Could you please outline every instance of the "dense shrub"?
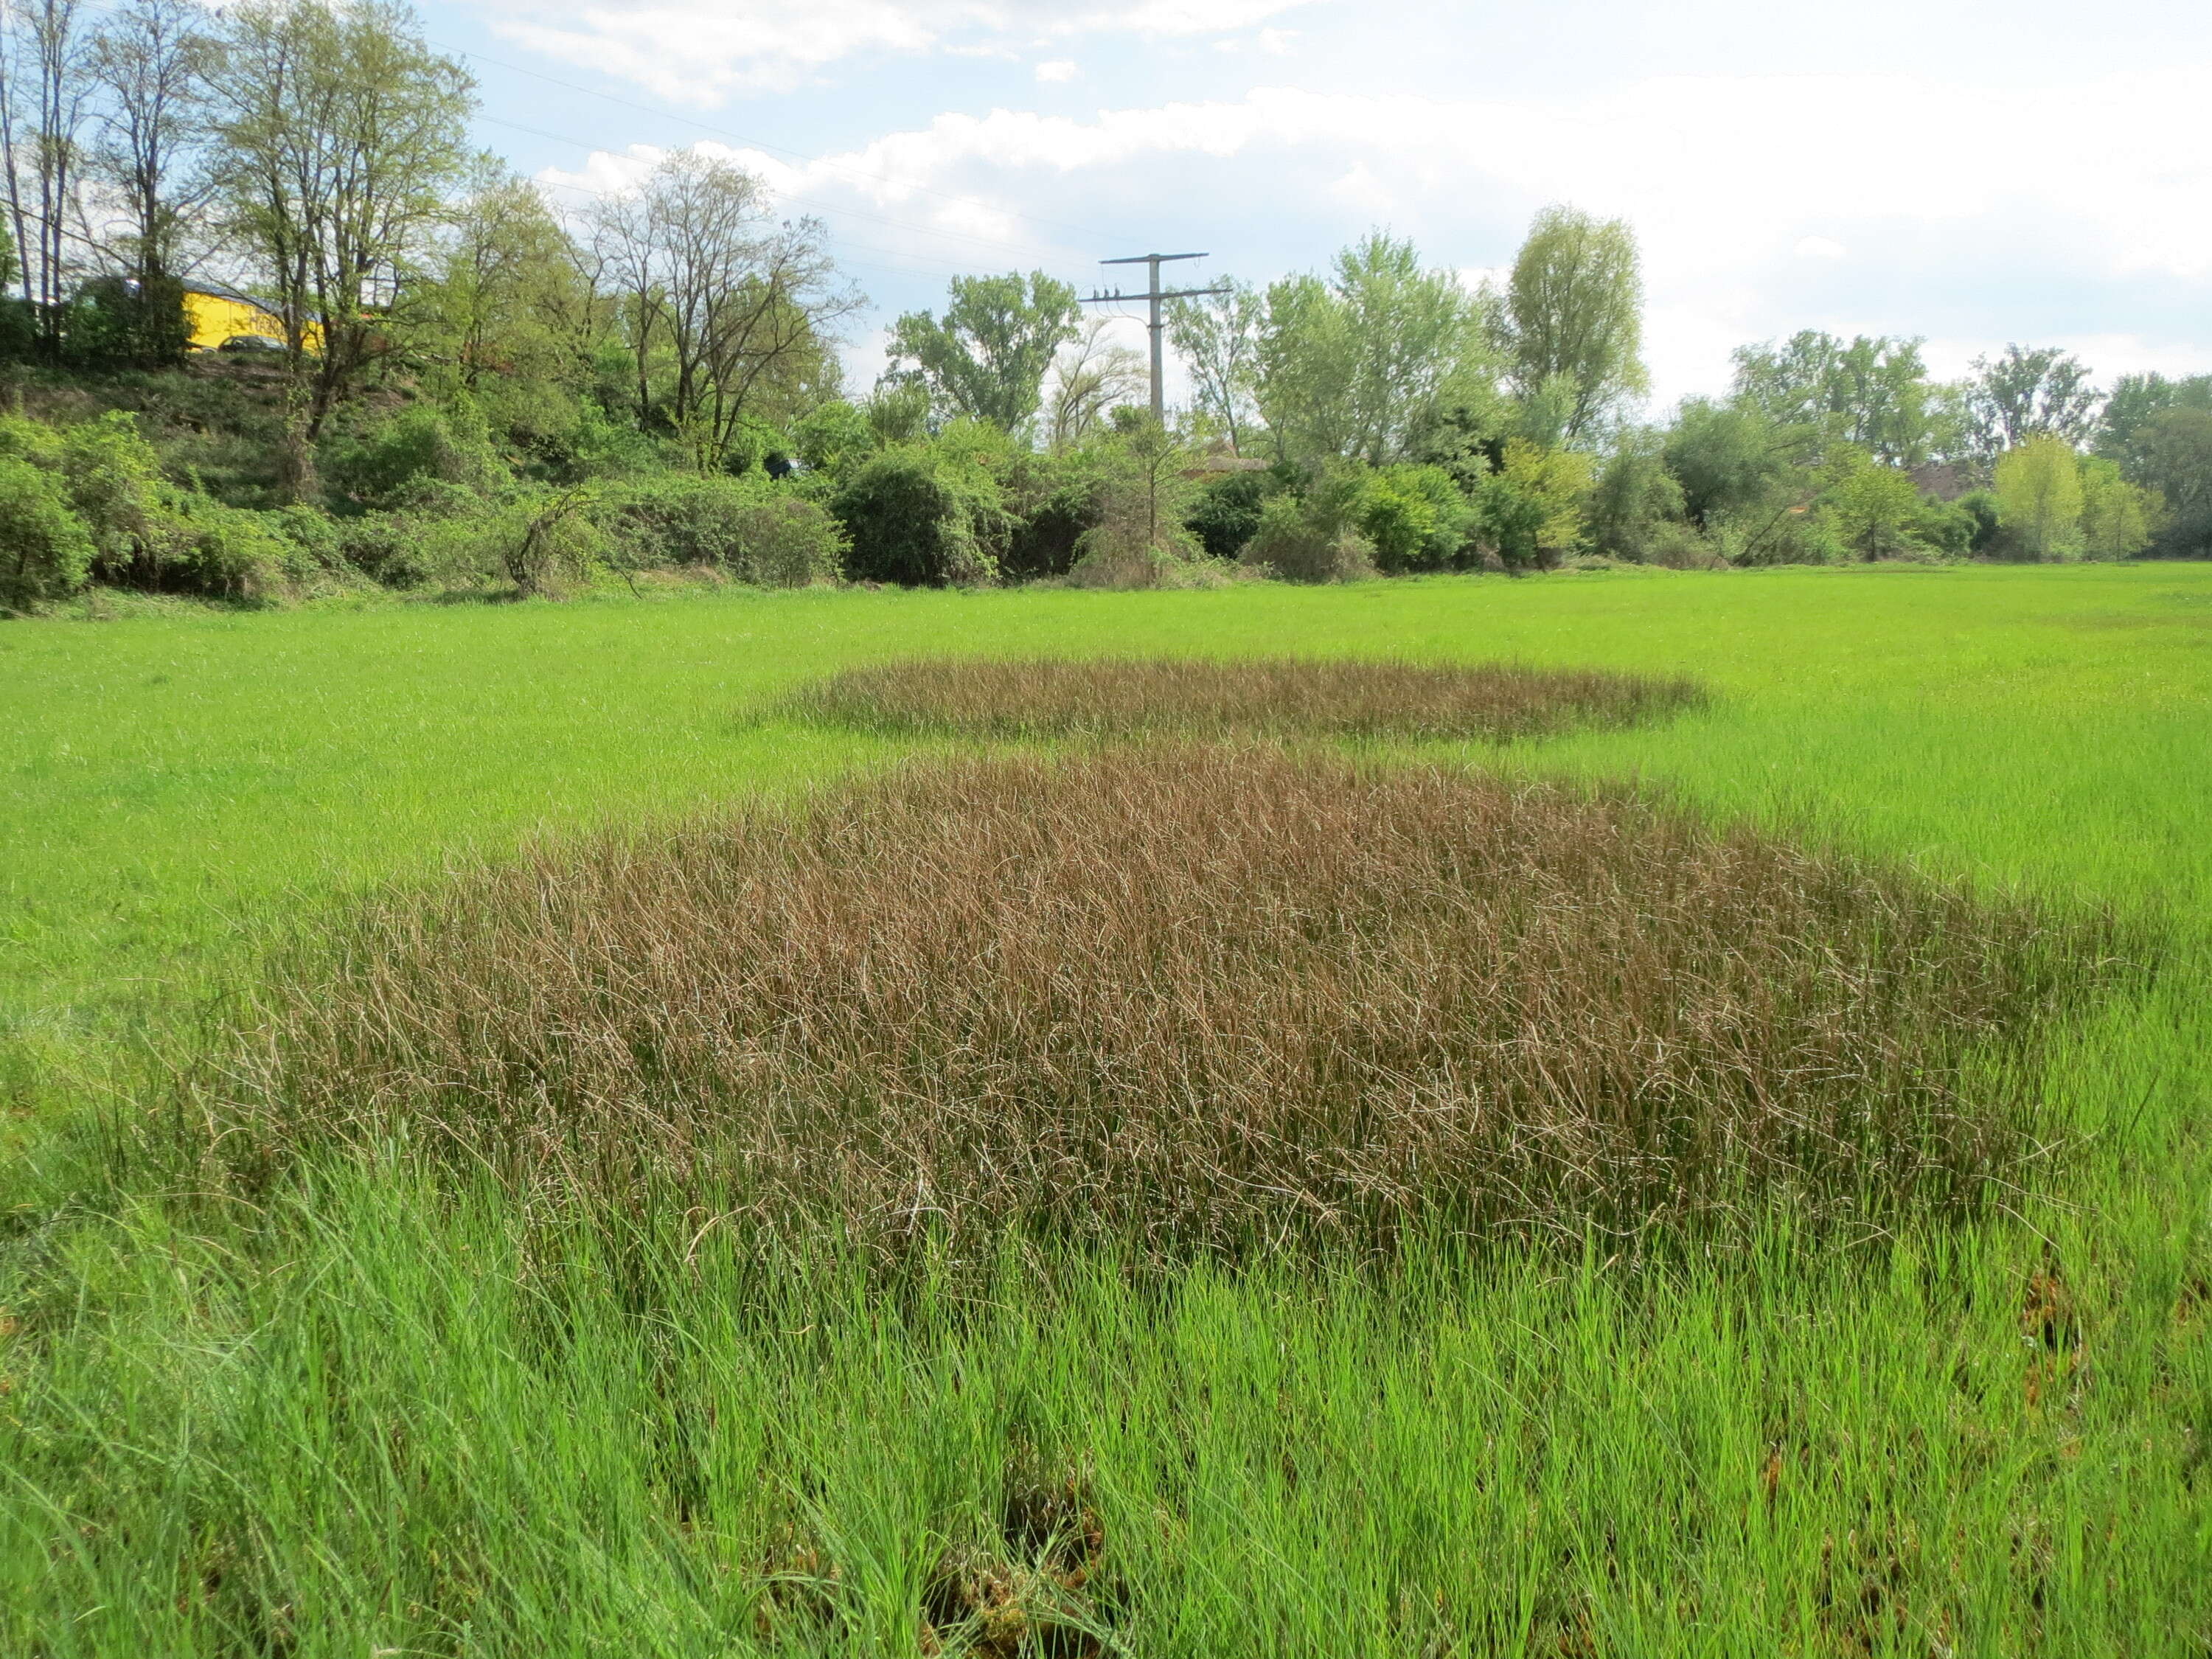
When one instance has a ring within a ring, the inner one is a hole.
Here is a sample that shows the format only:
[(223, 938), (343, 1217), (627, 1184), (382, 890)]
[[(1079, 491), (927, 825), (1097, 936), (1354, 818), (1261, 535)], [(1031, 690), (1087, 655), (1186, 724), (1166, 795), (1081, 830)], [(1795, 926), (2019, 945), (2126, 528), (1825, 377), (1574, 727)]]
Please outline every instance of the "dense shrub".
[(712, 566), (739, 581), (766, 586), (792, 586), (837, 576), (846, 547), (841, 527), (827, 509), (757, 474), (742, 477), (679, 474), (631, 482), (604, 491), (592, 513), (611, 539), (617, 561), (630, 566)]
[(1376, 470), (1366, 479), (1358, 510), (1358, 530), (1374, 549), (1376, 563), (1385, 574), (1447, 570), (1458, 566), (1475, 518), (1474, 509), (1446, 471), (1434, 465), (1396, 465)]
[(1474, 502), (1478, 534), (1510, 571), (1553, 568), (1581, 544), (1593, 482), (1591, 457), (1578, 452), (1546, 448), (1516, 437), (1504, 442), (1499, 466), (1479, 483)]
[(1105, 511), (1108, 481), (1102, 455), (1093, 448), (1014, 457), (1005, 478), (1004, 500), (1009, 520), (1005, 548), (1000, 556), (1000, 574), (1012, 581), (1067, 575), (1082, 556), (1084, 538), (1099, 526)]
[(165, 489), (157, 455), (140, 434), (131, 415), (118, 410), (69, 428), (62, 434), (59, 463), (71, 503), (94, 539), (95, 573), (105, 580), (160, 587), (184, 550), (184, 538), (164, 501)]
[(926, 586), (991, 581), (1000, 574), (1000, 556), (1012, 526), (1000, 484), (985, 468), (938, 451), (902, 446), (884, 451), (858, 467), (833, 498), (833, 510), (850, 538), (846, 572), (855, 580)]
[(70, 508), (55, 475), (14, 455), (0, 454), (0, 610), (27, 611), (39, 604), (64, 598), (84, 585), (95, 550), (84, 526)]
[(1206, 482), (1198, 491), (1184, 522), (1209, 556), (1218, 559), (1237, 559), (1259, 527), (1264, 500), (1280, 487), (1267, 473), (1247, 471), (1223, 474)]
[(1242, 562), (1291, 582), (1321, 583), (1358, 580), (1376, 574), (1375, 550), (1357, 528), (1358, 492), (1345, 498), (1341, 491), (1322, 485), (1301, 496), (1286, 493), (1267, 500), (1262, 507), (1258, 526), (1238, 556)]
[(1679, 532), (1687, 512), (1683, 486), (1666, 467), (1660, 434), (1634, 428), (1622, 434), (1614, 453), (1597, 475), (1589, 506), (1587, 533), (1596, 550), (1609, 556), (1642, 562), (1665, 563), (1668, 556), (1677, 556), (1683, 544)]
[(337, 496), (359, 507), (383, 510), (412, 504), (410, 494), (423, 483), (482, 492), (503, 483), (508, 472), (489, 441), (482, 418), (471, 401), (460, 399), (445, 406), (414, 404), (325, 443), (319, 462), (325, 483)]
[(173, 492), (167, 501), (172, 574), (195, 592), (232, 599), (260, 599), (304, 572), (301, 544), (283, 533), (274, 516), (228, 507), (204, 496)]

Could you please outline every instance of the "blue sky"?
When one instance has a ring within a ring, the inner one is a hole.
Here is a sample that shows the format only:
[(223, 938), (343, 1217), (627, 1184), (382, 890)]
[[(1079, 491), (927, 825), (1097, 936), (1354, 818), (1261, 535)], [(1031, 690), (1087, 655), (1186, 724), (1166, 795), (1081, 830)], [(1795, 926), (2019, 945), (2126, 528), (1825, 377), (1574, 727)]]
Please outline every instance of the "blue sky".
[(1531, 213), (1554, 199), (1631, 220), (1644, 246), (1655, 404), (1725, 386), (1732, 346), (1806, 327), (1924, 336), (1939, 373), (2011, 341), (2069, 345), (2100, 371), (2212, 369), (2212, 6), (1872, 0), (1849, 9), (1699, 0), (1656, 6), (1600, 0), (1469, 6), (1407, 0), (666, 0), (577, 5), (564, 0), (433, 0), (422, 15), (434, 43), (469, 55), (483, 88), (480, 139), (575, 207), (632, 178), (659, 149), (702, 143), (733, 155), (829, 228), (842, 261), (875, 302), (847, 353), (858, 390), (880, 365), (880, 327), (900, 310), (936, 303), (952, 273), (1042, 267), (1089, 290), (1103, 256), (1207, 248), (1206, 272), (1260, 280), (1322, 265), (1335, 248), (1377, 225), (1416, 240), (1428, 262), (1476, 276), (1507, 264)]

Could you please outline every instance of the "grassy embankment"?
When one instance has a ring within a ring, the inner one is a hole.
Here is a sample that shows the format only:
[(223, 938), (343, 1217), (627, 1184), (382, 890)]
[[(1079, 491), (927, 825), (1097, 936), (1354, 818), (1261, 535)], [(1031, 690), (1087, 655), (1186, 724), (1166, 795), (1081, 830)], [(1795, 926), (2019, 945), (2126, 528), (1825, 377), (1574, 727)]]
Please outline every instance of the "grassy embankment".
[[(0, 976), (15, 1143), (0, 1352), (0, 1637), (32, 1653), (719, 1652), (757, 1640), (847, 1651), (913, 1651), (926, 1616), (1006, 1650), (1022, 1623), (1078, 1652), (1090, 1627), (1138, 1652), (2202, 1652), (2212, 1631), (2212, 1255), (2204, 1128), (2212, 1025), (2205, 1007), (2212, 569), (2141, 568), (1438, 582), (1174, 595), (777, 595), (626, 605), (313, 612), (0, 629)], [(1503, 764), (1662, 779), (1718, 815), (1772, 817), (1878, 854), (2155, 919), (2178, 938), (2159, 985), (2075, 1033), (2040, 1080), (2054, 1122), (2081, 1138), (2008, 1212), (1867, 1249), (1771, 1230), (1747, 1245), (1631, 1271), (1603, 1255), (1416, 1253), (1384, 1273), (1189, 1273), (1169, 1292), (1064, 1264), (1048, 1285), (1011, 1264), (994, 1294), (884, 1303), (849, 1274), (770, 1282), (711, 1217), (647, 1210), (627, 1250), (589, 1232), (526, 1231), (494, 1188), (452, 1194), (332, 1166), (263, 1216), (162, 1206), (110, 1185), (63, 1128), (131, 1044), (240, 969), (247, 938), (361, 880), (511, 847), (526, 830), (632, 821), (898, 754), (893, 738), (740, 716), (813, 674), (919, 652), (1389, 653), (1692, 672), (1719, 701), (1676, 723), (1515, 748)]]

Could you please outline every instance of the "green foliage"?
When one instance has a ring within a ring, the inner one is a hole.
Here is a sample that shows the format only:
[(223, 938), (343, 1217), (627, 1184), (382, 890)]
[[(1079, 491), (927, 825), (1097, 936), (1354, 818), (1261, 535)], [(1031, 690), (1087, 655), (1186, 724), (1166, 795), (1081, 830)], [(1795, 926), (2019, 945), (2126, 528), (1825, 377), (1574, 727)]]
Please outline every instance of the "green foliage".
[(1202, 550), (1185, 523), (1197, 490), (1184, 474), (1193, 457), (1175, 433), (1146, 412), (1120, 411), (1115, 432), (1092, 447), (1094, 521), (1079, 537), (1069, 576), (1081, 586), (1121, 587), (1188, 586), (1199, 578)]
[(2087, 441), (2096, 430), (2100, 402), (2086, 363), (2056, 348), (2029, 349), (2011, 343), (1997, 359), (1976, 358), (1964, 393), (1965, 441), (1971, 453), (1989, 459), (2039, 437), (2055, 438), (2072, 446)]
[(1025, 280), (1018, 275), (954, 277), (950, 286), (950, 301), (941, 320), (927, 313), (905, 313), (893, 325), (891, 348), (894, 367), (911, 363), (940, 413), (990, 422), (1009, 433), (1025, 429), (1038, 410), (1043, 378), (1059, 349), (1077, 337), (1080, 310), (1073, 289), (1039, 270)]
[(2162, 500), (2166, 519), (2157, 544), (2160, 551), (2170, 556), (2203, 557), (2212, 554), (2212, 410), (2179, 404), (2148, 418), (2141, 430), (2141, 459), (2136, 482), (2154, 490)]
[(367, 509), (391, 509), (420, 497), (424, 485), (447, 485), (473, 494), (495, 491), (508, 479), (507, 469), (489, 441), (483, 417), (472, 399), (461, 395), (443, 404), (412, 404), (325, 443), (320, 468), (328, 487), (341, 499)]
[(1358, 469), (1340, 462), (1321, 468), (1302, 493), (1284, 492), (1263, 501), (1257, 526), (1238, 556), (1244, 566), (1266, 571), (1284, 580), (1300, 583), (1331, 583), (1362, 580), (1376, 574), (1376, 550), (1358, 529), (1366, 493), (1365, 481)]
[(1558, 440), (1571, 443), (1589, 433), (1626, 399), (1647, 389), (1648, 377), (1641, 358), (1643, 287), (1636, 236), (1624, 220), (1601, 221), (1569, 207), (1554, 204), (1538, 212), (1515, 262), (1498, 328), (1512, 366), (1515, 387), (1523, 398), (1547, 398), (1558, 405)]
[(1202, 484), (1184, 521), (1209, 557), (1235, 560), (1258, 529), (1264, 501), (1279, 487), (1272, 474), (1246, 471), (1221, 474)]
[(2170, 410), (2212, 410), (2212, 374), (2172, 379), (2154, 372), (2120, 376), (2106, 402), (2094, 447), (2097, 455), (2119, 463), (2124, 477), (2139, 484), (2153, 482), (2148, 475), (2153, 464), (2151, 446), (2155, 420)]
[(928, 435), (932, 419), (931, 398), (928, 386), (918, 374), (894, 373), (880, 380), (862, 408), (878, 447), (924, 441)]
[(1736, 394), (1758, 407), (1778, 428), (1805, 428), (1863, 450), (1887, 465), (1910, 466), (1925, 460), (1938, 445), (1942, 411), (1916, 340), (1859, 336), (1846, 343), (1833, 335), (1807, 330), (1783, 343), (1745, 347), (1735, 353)]
[(1248, 284), (1231, 280), (1217, 285), (1221, 291), (1207, 296), (1170, 301), (1168, 310), (1168, 341), (1189, 368), (1198, 411), (1227, 440), (1231, 453), (1237, 453), (1257, 436), (1256, 378), (1259, 337), (1267, 311), (1264, 299)]
[(143, 276), (135, 283), (112, 275), (90, 282), (70, 301), (61, 325), (64, 361), (94, 368), (173, 367), (182, 362), (189, 349), (190, 328), (184, 310), (184, 284), (166, 276)]
[(0, 610), (20, 611), (70, 595), (84, 584), (95, 553), (92, 540), (66, 501), (55, 474), (11, 453), (0, 453)]
[(592, 505), (592, 518), (606, 532), (617, 561), (624, 566), (708, 566), (742, 582), (762, 586), (795, 586), (837, 577), (847, 550), (840, 526), (825, 508), (756, 473), (741, 477), (674, 474), (609, 488)]
[(2078, 557), (2082, 550), (2081, 529), (2083, 495), (2079, 459), (2074, 447), (2062, 438), (2046, 433), (2035, 434), (1997, 459), (1994, 485), (2001, 525), (2019, 556), (2037, 562)]
[(1593, 483), (1593, 459), (1584, 452), (1543, 448), (1522, 438), (1507, 440), (1498, 469), (1480, 484), (1474, 499), (1480, 538), (1510, 572), (1552, 568), (1579, 544)]
[(798, 458), (809, 471), (836, 477), (876, 449), (880, 441), (866, 410), (837, 398), (822, 402), (793, 423), (790, 436)]
[(1255, 396), (1279, 457), (1306, 465), (1333, 458), (1353, 458), (1374, 466), (1407, 457), (1440, 409), (1493, 402), (1495, 374), (1484, 336), (1480, 307), (1452, 271), (1422, 269), (1413, 244), (1376, 234), (1339, 253), (1328, 278), (1300, 276), (1270, 287), (1254, 354)]
[(1014, 452), (1003, 458), (993, 474), (1000, 479), (1008, 520), (1007, 539), (1000, 555), (1000, 575), (1012, 581), (1066, 575), (1079, 557), (1081, 539), (1100, 524), (1105, 507), (1108, 463), (1104, 445), (1095, 443), (1065, 452)]
[(2160, 505), (2155, 496), (2126, 480), (2117, 463), (2102, 458), (2085, 457), (2080, 462), (2082, 501), (2081, 525), (2084, 556), (2094, 559), (2121, 559), (2131, 556), (2150, 545)]
[(1477, 514), (1448, 472), (1437, 466), (1401, 465), (1376, 470), (1367, 479), (1358, 514), (1358, 529), (1372, 547), (1376, 565), (1386, 574), (1439, 571), (1457, 567)]
[(171, 576), (198, 593), (232, 599), (260, 599), (289, 578), (303, 573), (302, 544), (284, 529), (301, 526), (300, 508), (283, 517), (231, 507), (202, 495), (178, 492), (168, 497)]
[(1741, 401), (1722, 403), (1694, 398), (1685, 401), (1674, 429), (1667, 436), (1662, 452), (1666, 464), (1681, 486), (1686, 510), (1693, 522), (1707, 527), (1721, 518), (1744, 519), (1774, 513), (1780, 499), (1798, 494), (1791, 473), (1807, 448), (1803, 430), (1780, 427), (1759, 407)]
[(1680, 527), (1686, 511), (1684, 488), (1666, 465), (1663, 434), (1638, 427), (1622, 431), (1598, 472), (1589, 505), (1589, 537), (1600, 553), (1641, 562), (1659, 562), (1662, 546), (1679, 543), (1670, 533)]
[(1981, 489), (1967, 492), (1952, 505), (1967, 520), (1969, 539), (1966, 550), (1978, 556), (1990, 552), (1999, 542), (2002, 532), (1996, 496), (1991, 489)]
[(1910, 475), (1897, 467), (1877, 460), (1853, 445), (1838, 445), (1825, 470), (1827, 482), (1819, 506), (1839, 542), (1849, 552), (1869, 560), (1903, 554), (1920, 545), (1914, 533), (1920, 522), (1921, 496)]
[(1000, 574), (999, 556), (1011, 526), (1000, 486), (989, 471), (942, 446), (894, 447), (875, 455), (856, 469), (832, 498), (831, 509), (850, 538), (846, 573), (856, 580), (924, 586), (987, 583)]
[(58, 460), (70, 502), (90, 533), (95, 550), (94, 571), (104, 578), (151, 587), (161, 586), (172, 566), (189, 563), (186, 540), (171, 512), (157, 455), (140, 434), (135, 418), (122, 410), (67, 428), (61, 436)]

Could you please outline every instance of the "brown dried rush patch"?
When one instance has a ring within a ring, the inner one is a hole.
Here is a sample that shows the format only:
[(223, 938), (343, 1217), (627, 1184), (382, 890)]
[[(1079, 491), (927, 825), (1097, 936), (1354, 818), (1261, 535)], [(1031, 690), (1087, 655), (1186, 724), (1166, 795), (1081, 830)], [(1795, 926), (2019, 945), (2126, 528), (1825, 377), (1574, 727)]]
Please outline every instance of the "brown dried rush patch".
[(1581, 727), (1626, 726), (1665, 718), (1706, 701), (1697, 682), (1683, 678), (1498, 664), (1425, 665), (1403, 662), (1297, 659), (926, 659), (846, 671), (796, 692), (781, 710), (802, 718), (899, 733), (933, 732), (1001, 738), (1165, 734), (1203, 738), (1260, 734), (1500, 741), (1545, 736)]
[(1317, 1239), (1382, 1247), (1413, 1218), (1475, 1231), (1704, 1222), (1782, 1195), (1810, 1219), (1911, 1206), (1965, 1206), (2023, 1153), (2034, 1103), (2024, 1059), (2043, 1018), (2081, 993), (2080, 940), (2021, 905), (1989, 905), (1901, 872), (1729, 830), (1645, 796), (1254, 747), (1107, 748), (1065, 763), (1038, 757), (923, 761), (823, 791), (796, 811), (757, 805), (556, 850), (368, 903), (330, 941), (282, 962), (242, 1033), (221, 1145), (270, 1161), (319, 1137), (375, 1146), (399, 1130), (526, 1180), (622, 1198), (650, 1182), (787, 1237), (829, 1224), (893, 1252), (932, 1231), (971, 1243), (1001, 1232), (1126, 1241), (1160, 1256)]

